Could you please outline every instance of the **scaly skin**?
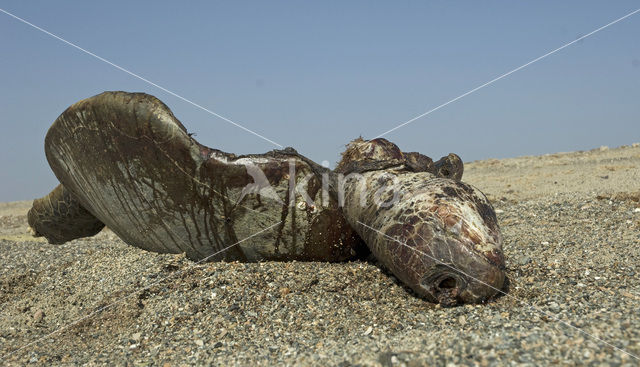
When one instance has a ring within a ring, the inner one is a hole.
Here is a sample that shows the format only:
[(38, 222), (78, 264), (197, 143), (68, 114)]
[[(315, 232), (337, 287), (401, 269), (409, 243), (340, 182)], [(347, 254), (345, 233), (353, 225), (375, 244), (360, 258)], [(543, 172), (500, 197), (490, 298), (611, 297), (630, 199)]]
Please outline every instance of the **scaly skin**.
[[(482, 302), (502, 288), (504, 280), (504, 260), (501, 247), (502, 239), (493, 208), (481, 192), (467, 184), (451, 179), (439, 178), (430, 172), (412, 172), (404, 163), (381, 170), (368, 171), (347, 181), (345, 185), (345, 217), (366, 243), (376, 257), (404, 283), (426, 299), (446, 305)], [(369, 141), (356, 140), (352, 142), (343, 156), (342, 166), (337, 167), (345, 174), (350, 174), (343, 168), (350, 166), (348, 160), (365, 161), (384, 161), (384, 157), (401, 161), (401, 152), (395, 145), (383, 139)], [(447, 165), (448, 174), (462, 162), (450, 155), (443, 161), (452, 160)]]

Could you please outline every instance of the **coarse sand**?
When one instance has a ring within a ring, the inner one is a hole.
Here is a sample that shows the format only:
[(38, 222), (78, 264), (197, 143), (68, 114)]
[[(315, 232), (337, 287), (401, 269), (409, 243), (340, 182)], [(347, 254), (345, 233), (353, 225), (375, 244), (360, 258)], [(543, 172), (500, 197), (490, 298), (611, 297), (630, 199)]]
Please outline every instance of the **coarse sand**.
[(466, 163), (463, 180), (480, 188), (493, 201), (503, 233), (509, 283), (505, 294), (485, 304), (444, 308), (418, 299), (373, 260), (344, 263), (291, 262), (237, 263), (209, 263), (196, 265), (180, 255), (158, 255), (128, 246), (107, 229), (94, 237), (77, 240), (60, 246), (29, 236), (26, 215), (30, 202), (0, 203), (0, 364), (169, 366), (178, 365), (353, 365), (378, 366), (467, 365), (640, 365), (640, 147), (636, 144), (613, 149), (604, 147), (588, 151)]

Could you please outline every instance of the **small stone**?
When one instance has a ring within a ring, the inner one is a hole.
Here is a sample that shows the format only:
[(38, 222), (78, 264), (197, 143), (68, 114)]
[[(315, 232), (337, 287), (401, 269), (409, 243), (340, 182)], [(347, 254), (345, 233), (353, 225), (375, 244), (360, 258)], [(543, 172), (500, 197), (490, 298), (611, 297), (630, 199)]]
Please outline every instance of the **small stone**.
[(462, 326), (464, 326), (466, 323), (466, 319), (464, 315), (460, 315), (458, 319), (458, 323)]
[(254, 318), (258, 316), (258, 314), (256, 312), (252, 311), (248, 311), (247, 310), (246, 315), (250, 317), (254, 317)]
[(139, 341), (141, 338), (141, 333), (139, 332), (132, 334), (131, 339), (133, 339), (135, 341)]
[(370, 335), (373, 330), (373, 329), (370, 325), (363, 334), (365, 336)]
[(204, 346), (204, 341), (200, 339), (199, 339), (195, 341), (195, 344), (199, 346), (200, 347)]
[(544, 246), (549, 245), (549, 242), (547, 241), (543, 241), (542, 240), (541, 245), (546, 245)]
[(525, 265), (531, 262), (531, 258), (528, 256), (523, 256), (519, 258), (518, 263), (521, 265)]
[(44, 316), (44, 311), (40, 309), (39, 309), (35, 311), (33, 317), (33, 321), (34, 323), (38, 323), (43, 320)]
[(632, 211), (635, 213), (640, 213), (640, 208), (636, 208)]
[(496, 209), (495, 212), (496, 214), (500, 214), (504, 213), (504, 210), (498, 209)]
[(281, 288), (280, 288), (279, 292), (281, 296), (282, 297), (283, 297), (290, 293), (291, 292), (289, 288), (285, 287)]

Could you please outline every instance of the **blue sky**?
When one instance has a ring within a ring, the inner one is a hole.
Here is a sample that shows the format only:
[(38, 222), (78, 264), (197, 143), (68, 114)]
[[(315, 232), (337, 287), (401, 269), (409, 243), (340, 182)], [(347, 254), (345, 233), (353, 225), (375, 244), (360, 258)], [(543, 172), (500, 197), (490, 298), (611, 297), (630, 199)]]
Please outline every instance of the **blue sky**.
[[(209, 109), (227, 117), (283, 145), (293, 147), (314, 160), (336, 162), (347, 141), (360, 136), (371, 138), (640, 7), (639, 1), (547, 1), (525, 2), (504, 1), (274, 2), (171, 2), (1, 1), (0, 7)], [(406, 151), (419, 151), (435, 158), (456, 151), (466, 161), (588, 149), (602, 145), (617, 146), (640, 141), (640, 12), (600, 32), (385, 136)], [(0, 12), (0, 124), (0, 201), (23, 200), (41, 196), (58, 184), (44, 157), (43, 142), (48, 127), (64, 109), (78, 100), (109, 90), (143, 91), (162, 99), (202, 144), (234, 153), (257, 153), (272, 150), (275, 146), (20, 22)]]

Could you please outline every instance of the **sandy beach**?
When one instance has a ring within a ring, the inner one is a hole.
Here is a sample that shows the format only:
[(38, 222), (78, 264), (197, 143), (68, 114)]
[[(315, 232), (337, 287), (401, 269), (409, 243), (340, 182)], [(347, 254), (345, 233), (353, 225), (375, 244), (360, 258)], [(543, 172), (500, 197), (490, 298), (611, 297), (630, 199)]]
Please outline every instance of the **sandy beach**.
[(495, 207), (503, 235), (509, 283), (505, 294), (485, 304), (443, 308), (416, 297), (373, 260), (335, 264), (307, 262), (209, 263), (196, 265), (182, 256), (154, 254), (126, 245), (108, 229), (93, 237), (53, 246), (29, 234), (26, 217), (31, 201), (0, 203), (0, 353), (2, 364), (162, 366), (211, 364), (230, 365), (335, 365), (340, 366), (507, 365), (640, 365), (640, 146), (629, 146), (466, 163), (463, 180), (483, 190)]

